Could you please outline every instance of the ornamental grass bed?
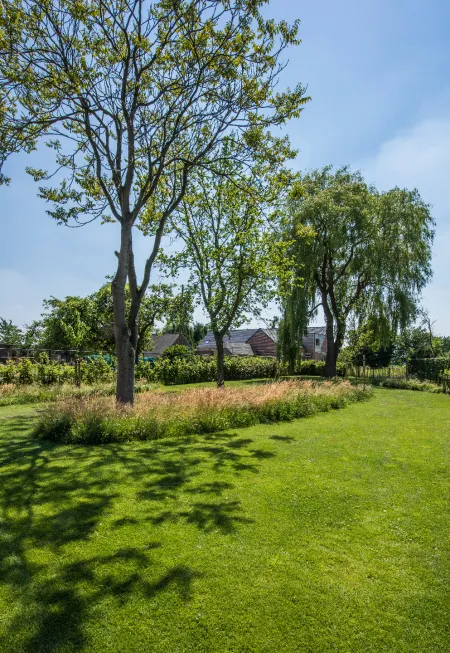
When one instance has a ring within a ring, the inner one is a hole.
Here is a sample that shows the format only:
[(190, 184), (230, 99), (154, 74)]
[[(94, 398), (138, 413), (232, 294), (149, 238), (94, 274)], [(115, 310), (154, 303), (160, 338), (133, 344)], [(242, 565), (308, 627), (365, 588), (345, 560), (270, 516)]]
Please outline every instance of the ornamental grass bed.
[(64, 443), (98, 444), (134, 440), (149, 440), (172, 436), (206, 433), (270, 422), (287, 421), (334, 409), (342, 408), (348, 404), (366, 399), (371, 396), (371, 389), (354, 386), (347, 381), (329, 382), (296, 381), (292, 380), (260, 384), (246, 387), (202, 388), (167, 394), (148, 392), (137, 395), (134, 407), (117, 406), (113, 397), (101, 396), (63, 398), (43, 412), (35, 431), (38, 437)]

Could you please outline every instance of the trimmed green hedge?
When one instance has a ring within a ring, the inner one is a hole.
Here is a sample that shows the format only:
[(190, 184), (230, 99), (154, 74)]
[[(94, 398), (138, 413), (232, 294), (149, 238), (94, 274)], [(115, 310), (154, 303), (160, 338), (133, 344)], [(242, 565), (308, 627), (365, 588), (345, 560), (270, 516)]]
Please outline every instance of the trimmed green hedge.
[[(325, 372), (325, 361), (303, 360), (300, 367), (296, 370), (296, 374), (300, 375), (313, 376), (323, 376)], [(342, 363), (337, 363), (337, 376), (342, 377), (346, 377), (346, 365)]]
[[(162, 357), (154, 363), (140, 361), (136, 368), (136, 377), (144, 379), (148, 382), (160, 382), (166, 385), (171, 385), (215, 381), (217, 374), (217, 365), (215, 357), (203, 356), (193, 356), (189, 358), (179, 358), (171, 359)], [(242, 380), (260, 378), (277, 378), (286, 372), (285, 367), (274, 358), (246, 357), (225, 357), (225, 380)]]

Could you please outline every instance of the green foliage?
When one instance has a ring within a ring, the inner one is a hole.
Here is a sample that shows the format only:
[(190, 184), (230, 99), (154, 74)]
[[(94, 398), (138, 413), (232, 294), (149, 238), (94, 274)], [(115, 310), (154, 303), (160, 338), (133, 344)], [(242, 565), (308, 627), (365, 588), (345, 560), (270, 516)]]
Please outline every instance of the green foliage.
[(296, 373), (301, 374), (308, 376), (323, 376), (325, 371), (325, 361), (302, 360), (300, 364), (296, 369)]
[(141, 357), (135, 367), (135, 377), (140, 380), (144, 380), (149, 383), (156, 381), (156, 373), (155, 364), (148, 361), (144, 361)]
[(442, 374), (442, 380), (443, 388), (444, 392), (449, 393), (450, 393), (450, 369), (446, 369)]
[[(162, 383), (168, 385), (195, 383), (215, 380), (217, 372), (217, 363), (214, 358), (199, 356), (195, 356), (189, 348), (181, 346), (174, 346), (175, 354), (162, 357), (153, 363), (140, 360), (136, 366), (135, 377), (148, 383)], [(75, 382), (74, 366), (50, 360), (46, 354), (41, 354), (38, 363), (34, 363), (29, 359), (23, 358), (16, 362), (10, 361), (5, 365), (0, 366), (0, 384), (30, 384), (49, 385)], [(254, 357), (225, 357), (225, 375), (227, 380), (239, 380), (261, 378), (277, 378), (285, 373), (286, 369), (274, 359)], [(81, 362), (82, 383), (89, 385), (95, 385), (114, 381), (116, 374), (115, 368), (105, 360), (103, 356), (97, 356)]]
[[(216, 358), (205, 356), (193, 356), (186, 359), (178, 358), (171, 360), (161, 358), (156, 361), (149, 379), (153, 378), (166, 385), (172, 385), (213, 381), (217, 379), (217, 362)], [(283, 374), (283, 367), (275, 359), (254, 357), (231, 357), (225, 356), (224, 361), (225, 380), (239, 380), (265, 378), (277, 378)]]
[[(326, 366), (325, 361), (319, 361), (304, 359), (297, 366), (294, 373), (297, 375), (314, 376), (325, 376), (325, 368)], [(345, 377), (348, 367), (346, 363), (338, 363), (337, 365), (336, 376)]]
[(445, 373), (449, 366), (449, 358), (424, 358), (422, 359), (413, 359), (408, 362), (408, 373), (416, 376), (421, 380), (427, 380), (436, 383), (441, 383), (443, 374)]
[(203, 170), (192, 176), (185, 196), (176, 215), (174, 228), (186, 245), (181, 259), (191, 272), (190, 285), (196, 289), (208, 317), (216, 340), (218, 357), (218, 384), (223, 382), (222, 355), (223, 338), (230, 328), (237, 328), (251, 315), (255, 314), (274, 297), (276, 277), (285, 261), (285, 245), (273, 237), (273, 204), (278, 200), (285, 187), (278, 177), (283, 162), (294, 155), (286, 139), (277, 139), (267, 136), (265, 140), (265, 159), (255, 156), (250, 166), (239, 163), (239, 146), (237, 134), (232, 134), (222, 147), (215, 169), (209, 173)]
[(165, 349), (161, 356), (162, 359), (167, 359), (171, 361), (175, 359), (186, 359), (193, 358), (194, 354), (193, 350), (189, 347), (185, 345), (174, 345)]
[[(133, 361), (138, 355), (138, 327), (141, 305), (160, 252), (162, 238), (171, 229), (168, 221), (184, 197), (190, 176), (200, 170), (202, 175), (212, 174), (221, 157), (220, 146), (234, 132), (240, 144), (234, 155), (239, 164), (250, 166), (256, 154), (270, 162), (273, 142), (288, 144), (286, 139), (273, 139), (268, 131), (298, 117), (308, 99), (301, 84), (282, 92), (277, 91), (285, 49), (298, 44), (298, 22), (275, 21), (262, 16), (265, 0), (184, 2), (161, 0), (132, 4), (108, 0), (99, 5), (88, 0), (77, 0), (61, 7), (59, 0), (4, 0), (0, 6), (0, 71), (2, 95), (0, 109), (0, 183), (6, 181), (1, 169), (9, 154), (34, 151), (42, 141), (54, 153), (54, 170), (25, 169), (39, 185), (39, 196), (50, 205), (48, 213), (59, 224), (82, 226), (96, 219), (120, 224), (121, 236), (113, 285), (115, 292), (114, 332), (131, 335), (117, 339), (118, 364), (124, 372), (118, 375), (118, 398), (125, 403), (133, 403)], [(135, 267), (132, 232), (136, 226), (154, 240), (139, 284)], [(84, 336), (80, 321), (75, 329), (59, 326), (72, 343), (79, 344)], [(124, 289), (128, 279), (132, 304), (127, 308)]]
[(17, 364), (17, 369), (16, 367), (17, 375), (17, 379), (19, 384), (25, 385), (33, 383), (34, 371), (33, 366), (31, 362), (28, 358), (21, 358)]
[(301, 365), (301, 357), (303, 338), (307, 328), (307, 303), (305, 293), (303, 287), (298, 279), (293, 279), (290, 290), (284, 297), (283, 315), (278, 328), (277, 354), (288, 366), (289, 373), (293, 374), (295, 369)]
[(441, 386), (435, 383), (428, 381), (423, 381), (416, 379), (398, 378), (394, 377), (386, 378), (380, 378), (376, 377), (369, 380), (372, 385), (379, 387), (396, 389), (418, 391), (436, 393), (440, 393), (444, 391)]
[(447, 357), (448, 361), (449, 353), (447, 346), (447, 338), (433, 335), (427, 330), (422, 327), (414, 327), (403, 330), (396, 339), (393, 358), (396, 362), (403, 363), (417, 359)]
[(13, 360), (7, 360), (5, 364), (0, 367), (0, 382), (7, 384), (11, 384), (15, 383), (17, 376), (17, 366)]
[(4, 343), (11, 346), (23, 346), (24, 342), (24, 334), (20, 328), (13, 324), (11, 320), (7, 321), (6, 319), (0, 317), (0, 343)]
[(105, 360), (103, 356), (99, 356), (81, 362), (81, 377), (83, 382), (89, 384), (104, 383), (115, 380), (115, 373), (113, 367)]
[(393, 357), (395, 346), (394, 341), (390, 341), (384, 344), (376, 334), (376, 329), (371, 326), (370, 322), (367, 322), (358, 329), (350, 329), (347, 334), (346, 345), (339, 353), (339, 362), (347, 364), (351, 366), (362, 365), (364, 355), (367, 365), (371, 368), (378, 368), (389, 367)]
[(192, 336), (193, 344), (196, 345), (204, 338), (208, 330), (208, 326), (204, 324), (197, 322), (193, 325), (192, 332)]
[[(297, 312), (304, 321), (304, 307), (306, 301), (309, 318), (321, 304), (329, 331), (327, 354), (327, 375), (334, 375), (338, 354), (344, 343), (349, 323), (367, 324), (380, 344), (389, 343), (399, 328), (404, 328), (417, 316), (419, 294), (431, 277), (431, 246), (434, 234), (430, 207), (424, 203), (417, 191), (395, 188), (383, 194), (366, 184), (360, 172), (352, 172), (347, 166), (334, 171), (328, 166), (302, 176), (302, 192), (291, 199), (285, 218), (285, 240), (292, 243), (294, 263), (294, 278), (303, 279), (303, 293), (287, 302), (297, 301)], [(304, 230), (305, 225), (314, 231), (314, 239)]]
[[(84, 298), (69, 296), (62, 300), (53, 297), (43, 302), (45, 310), (39, 322), (34, 322), (27, 330), (25, 336), (25, 345), (31, 348), (40, 348), (52, 350), (69, 350), (88, 353), (100, 352), (115, 353), (115, 346), (113, 324), (113, 300), (110, 283), (105, 283), (99, 290)], [(142, 301), (138, 324), (139, 337), (138, 342), (139, 351), (150, 345), (152, 330), (156, 321), (161, 320), (172, 308), (172, 304), (178, 299), (172, 295), (172, 286), (164, 284), (150, 286)], [(125, 303), (128, 311), (131, 303), (129, 287), (125, 288)]]

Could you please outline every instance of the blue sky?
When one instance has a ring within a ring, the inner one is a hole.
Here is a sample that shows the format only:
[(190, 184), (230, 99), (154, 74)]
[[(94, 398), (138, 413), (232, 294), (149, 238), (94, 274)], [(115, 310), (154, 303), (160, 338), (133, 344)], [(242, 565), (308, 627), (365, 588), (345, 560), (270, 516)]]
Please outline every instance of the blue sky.
[[(299, 154), (294, 166), (300, 170), (329, 164), (349, 164), (362, 169), (368, 181), (385, 190), (395, 185), (418, 188), (424, 199), (432, 204), (437, 226), (434, 250), (434, 279), (424, 293), (423, 301), (439, 333), (450, 334), (450, 301), (448, 253), (450, 246), (450, 205), (446, 192), (450, 177), (450, 18), (450, 2), (443, 0), (329, 0), (319, 1), (272, 0), (265, 11), (273, 17), (290, 21), (300, 17), (302, 45), (289, 53), (290, 63), (281, 81), (292, 86), (298, 81), (307, 84), (311, 99), (300, 119), (289, 124), (288, 133)], [(9, 162), (7, 172), (13, 178), (10, 188), (0, 187), (0, 315), (21, 324), (39, 317), (43, 299), (51, 296), (84, 295), (98, 288), (106, 276), (114, 271), (118, 234), (117, 225), (92, 225), (76, 230), (57, 226), (45, 212), (45, 203), (37, 198), (35, 184), (23, 171), (25, 164), (44, 168), (46, 153), (39, 151), (30, 156), (17, 156)], [(144, 237), (137, 237), (137, 260), (142, 264), (149, 245)]]

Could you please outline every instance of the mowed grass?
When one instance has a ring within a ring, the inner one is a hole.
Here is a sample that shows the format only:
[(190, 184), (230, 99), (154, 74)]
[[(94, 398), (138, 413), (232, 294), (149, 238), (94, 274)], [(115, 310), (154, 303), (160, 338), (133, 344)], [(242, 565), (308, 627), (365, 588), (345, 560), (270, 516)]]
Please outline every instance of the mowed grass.
[(32, 407), (0, 408), (1, 520), (0, 529), (0, 651), (5, 652), (113, 652), (336, 653), (445, 653), (450, 650), (450, 396), (394, 390), (376, 390), (373, 400), (307, 419), (205, 436), (100, 447), (64, 446), (35, 440), (29, 435), (36, 415)]

